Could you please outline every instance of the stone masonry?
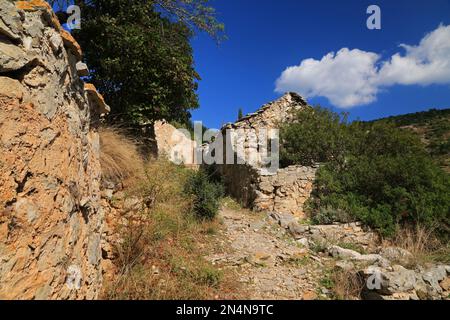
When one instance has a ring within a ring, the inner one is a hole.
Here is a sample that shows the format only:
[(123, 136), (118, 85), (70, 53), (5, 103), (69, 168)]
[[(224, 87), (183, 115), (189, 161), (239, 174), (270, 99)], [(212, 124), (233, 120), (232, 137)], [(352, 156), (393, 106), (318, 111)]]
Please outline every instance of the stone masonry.
[[(262, 130), (278, 129), (281, 123), (292, 121), (292, 111), (299, 110), (309, 107), (306, 101), (296, 93), (288, 93), (279, 99), (265, 105), (256, 112), (246, 116), (235, 123), (226, 124), (221, 130), (222, 140), (218, 143), (223, 143), (225, 153), (230, 144), (226, 142), (227, 129), (232, 129), (236, 133), (234, 139), (243, 146), (240, 151), (234, 150), (234, 158), (241, 161), (234, 164), (220, 164), (216, 165), (218, 171), (223, 178), (228, 192), (246, 206), (259, 211), (266, 210), (270, 211), (291, 213), (299, 217), (304, 217), (303, 206), (312, 191), (312, 185), (315, 177), (316, 167), (293, 166), (276, 170), (270, 170), (262, 160), (269, 153), (270, 145), (270, 140), (275, 138), (267, 131), (267, 136), (259, 135)], [(212, 153), (215, 146), (213, 142), (208, 148), (208, 152)], [(245, 155), (240, 158), (239, 154)]]
[(108, 112), (108, 107), (92, 85), (85, 84), (79, 77), (87, 74), (86, 66), (80, 62), (82, 55), (80, 47), (68, 32), (64, 30), (48, 4), (43, 0), (22, 1), (0, 0), (0, 299), (95, 299), (98, 295), (102, 285), (101, 254), (101, 237), (103, 225), (104, 208), (100, 205), (100, 182), (99, 139), (96, 128), (100, 114)]

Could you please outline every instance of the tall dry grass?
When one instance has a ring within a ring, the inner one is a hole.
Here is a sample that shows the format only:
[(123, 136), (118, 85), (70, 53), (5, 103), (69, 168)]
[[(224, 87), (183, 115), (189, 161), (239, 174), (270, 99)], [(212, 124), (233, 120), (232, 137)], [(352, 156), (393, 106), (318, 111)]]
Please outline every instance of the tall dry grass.
[(133, 178), (134, 183), (126, 189), (127, 196), (141, 199), (143, 203), (142, 210), (125, 215), (126, 222), (116, 228), (123, 240), (115, 244), (115, 266), (118, 271), (114, 279), (105, 285), (104, 298), (109, 299), (208, 299), (233, 297), (237, 289), (236, 278), (212, 265), (202, 257), (208, 254), (213, 237), (219, 227), (218, 221), (201, 222), (192, 214), (192, 199), (184, 193), (184, 185), (190, 172), (186, 169), (163, 160), (153, 160), (145, 164), (142, 174)]
[(132, 183), (134, 178), (142, 175), (144, 168), (144, 160), (140, 155), (136, 143), (118, 128), (108, 127), (102, 127), (99, 129), (100, 143), (100, 157), (103, 181), (109, 181), (117, 184), (121, 183), (123, 184)]
[(394, 238), (387, 240), (383, 240), (382, 245), (385, 246), (394, 246), (399, 247), (408, 251), (413, 254), (413, 261), (411, 262), (413, 265), (421, 265), (430, 262), (435, 262), (450, 263), (450, 244), (445, 242), (437, 236), (436, 228), (425, 227), (420, 225), (416, 225), (414, 226), (407, 226), (399, 227)]

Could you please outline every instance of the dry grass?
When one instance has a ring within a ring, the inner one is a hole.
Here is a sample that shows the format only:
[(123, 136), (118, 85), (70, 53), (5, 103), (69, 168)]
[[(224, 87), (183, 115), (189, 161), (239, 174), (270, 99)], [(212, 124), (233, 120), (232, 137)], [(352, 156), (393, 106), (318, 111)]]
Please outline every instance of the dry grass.
[(355, 300), (360, 299), (361, 293), (364, 287), (364, 281), (361, 276), (353, 271), (338, 270), (334, 270), (331, 276), (331, 280), (333, 284), (332, 290), (334, 295), (336, 299), (341, 300)]
[(103, 181), (110, 181), (116, 183), (121, 183), (126, 184), (131, 181), (138, 175), (142, 174), (144, 166), (144, 161), (140, 155), (136, 143), (117, 128), (103, 127), (99, 129), (100, 141), (100, 157), (102, 172), (102, 177)]
[(107, 284), (104, 297), (108, 299), (201, 299), (234, 298), (237, 291), (236, 277), (212, 265), (202, 257), (211, 251), (210, 245), (216, 235), (219, 225), (217, 221), (207, 222), (199, 222), (192, 214), (192, 202), (183, 192), (183, 187), (188, 175), (188, 171), (165, 161), (154, 160), (145, 166), (144, 172), (132, 188), (126, 189), (130, 196), (136, 196), (144, 200), (145, 205), (141, 211), (126, 215), (126, 222), (117, 229), (123, 240), (115, 246), (116, 259), (114, 263), (118, 271), (113, 281)]
[(421, 265), (430, 262), (437, 262), (450, 263), (450, 245), (447, 243), (443, 243), (436, 235), (435, 229), (418, 225), (413, 227), (403, 227), (398, 230), (395, 237), (391, 240), (384, 240), (382, 244), (384, 246), (396, 246), (404, 249), (412, 253), (414, 260), (413, 258), (412, 265)]

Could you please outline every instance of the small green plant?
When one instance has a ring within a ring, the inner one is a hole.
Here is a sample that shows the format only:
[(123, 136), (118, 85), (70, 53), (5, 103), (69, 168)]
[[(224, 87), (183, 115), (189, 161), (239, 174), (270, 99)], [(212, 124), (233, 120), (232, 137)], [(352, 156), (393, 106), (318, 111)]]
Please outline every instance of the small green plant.
[(311, 250), (316, 253), (325, 252), (327, 248), (327, 244), (326, 241), (315, 241), (312, 243)]
[(315, 224), (319, 225), (324, 224), (331, 224), (335, 222), (347, 223), (353, 220), (351, 218), (349, 215), (346, 211), (340, 209), (336, 209), (331, 207), (320, 207), (318, 211), (311, 219), (312, 223)]
[(221, 271), (217, 269), (207, 265), (206, 265), (199, 268), (194, 275), (194, 278), (197, 283), (207, 285), (213, 287), (217, 287), (220, 283), (223, 275)]
[(334, 281), (332, 277), (331, 273), (327, 273), (319, 280), (319, 284), (323, 287), (329, 290), (333, 289), (335, 285)]
[(310, 259), (308, 255), (301, 257), (291, 257), (286, 260), (286, 264), (294, 266), (299, 267), (307, 265), (310, 261)]
[(222, 199), (222, 204), (227, 208), (234, 210), (241, 210), (242, 208), (242, 206), (235, 200), (228, 196)]
[(218, 212), (220, 205), (220, 200), (224, 194), (223, 186), (218, 183), (216, 183), (209, 181), (208, 176), (203, 170), (200, 170), (190, 175), (185, 185), (185, 192), (189, 195), (193, 197), (194, 213), (197, 218), (204, 220), (211, 220), (215, 218)]

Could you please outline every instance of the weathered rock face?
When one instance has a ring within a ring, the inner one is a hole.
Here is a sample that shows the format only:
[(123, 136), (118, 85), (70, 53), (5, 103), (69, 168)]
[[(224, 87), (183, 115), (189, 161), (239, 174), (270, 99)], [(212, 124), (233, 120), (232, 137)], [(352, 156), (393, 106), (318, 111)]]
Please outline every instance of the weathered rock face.
[[(217, 164), (218, 170), (223, 177), (228, 191), (243, 204), (259, 211), (272, 211), (293, 214), (298, 217), (304, 217), (303, 205), (310, 196), (317, 167), (293, 166), (281, 169), (269, 168), (264, 158), (268, 156), (273, 151), (272, 140), (277, 138), (271, 129), (279, 129), (280, 124), (292, 121), (292, 111), (308, 108), (306, 101), (300, 96), (294, 93), (288, 93), (279, 99), (263, 106), (255, 113), (249, 115), (232, 124), (225, 125), (221, 130), (223, 138), (219, 143), (223, 143), (224, 160), (230, 145), (229, 141), (233, 141), (239, 147), (234, 147), (234, 151), (236, 160), (235, 164)], [(212, 145), (210, 149), (219, 149)]]
[(100, 114), (106, 112), (107, 106), (85, 90), (85, 85), (77, 73), (76, 65), (82, 57), (77, 43), (67, 32), (63, 31), (54, 14), (46, 2), (38, 0), (17, 2), (0, 0), (0, 299), (91, 299), (97, 297), (102, 281), (100, 242), (103, 223), (103, 209), (100, 205), (100, 171), (98, 134), (92, 123), (96, 123)]

